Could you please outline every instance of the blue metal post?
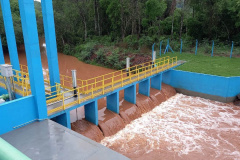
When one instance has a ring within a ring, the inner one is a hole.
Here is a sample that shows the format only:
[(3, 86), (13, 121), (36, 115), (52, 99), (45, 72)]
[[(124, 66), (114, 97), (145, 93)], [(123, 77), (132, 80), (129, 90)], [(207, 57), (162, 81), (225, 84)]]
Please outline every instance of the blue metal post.
[(13, 65), (13, 69), (20, 70), (19, 60), (18, 55), (16, 43), (15, 34), (13, 26), (13, 22), (11, 12), (10, 4), (9, 0), (2, 0), (0, 1), (2, 10), (4, 24), (5, 30), (7, 41), (9, 53), (10, 61), (11, 61), (11, 65)]
[(139, 83), (139, 93), (141, 94), (149, 97), (150, 95), (150, 78), (147, 79)]
[(85, 108), (85, 116), (86, 120), (96, 125), (98, 125), (98, 107), (97, 100), (94, 101), (84, 106)]
[(108, 96), (107, 97), (107, 109), (109, 109), (109, 110), (114, 112), (118, 114), (119, 114), (119, 91), (116, 92)]
[(230, 58), (232, 58), (232, 55), (234, 46), (234, 42), (232, 40), (232, 44), (231, 51)]
[(161, 90), (162, 82), (162, 73), (157, 75), (156, 76), (151, 78), (151, 88), (158, 89), (156, 90)]
[(2, 47), (1, 36), (0, 38), (0, 64), (5, 64), (4, 56)]
[(37, 27), (36, 18), (34, 7), (34, 1), (32, 0), (19, 0), (19, 5), (21, 20), (23, 32), (26, 54), (30, 80), (31, 92), (34, 97), (38, 113), (38, 117), (41, 121), (41, 119), (46, 119), (47, 117), (47, 108), (45, 95), (45, 91), (43, 74), (41, 60), (39, 43)]
[(180, 50), (180, 54), (182, 54), (182, 48), (183, 42), (182, 44), (182, 40), (181, 38), (181, 43)]
[(136, 104), (136, 85), (135, 84), (125, 89), (124, 90), (124, 99), (129, 102), (135, 104)]
[(167, 45), (167, 52), (168, 54), (169, 50), (170, 43), (168, 38)]
[(153, 57), (154, 55), (154, 52), (155, 42), (152, 46), (152, 60), (155, 58)]
[(196, 44), (195, 55), (197, 55), (198, 44), (198, 40), (196, 40)]
[(162, 47), (162, 40), (160, 43), (160, 53), (159, 51), (161, 57)]
[(53, 9), (52, 0), (42, 0), (41, 2), (43, 19), (45, 35), (46, 47), (48, 62), (49, 73), (50, 79), (50, 85), (55, 87), (56, 83), (60, 83), (59, 67), (58, 60), (58, 56), (56, 40), (55, 29), (54, 18)]
[(214, 47), (214, 41), (212, 41), (212, 50), (211, 57), (213, 57)]
[(71, 129), (70, 113), (70, 112), (71, 111), (68, 111), (58, 116), (53, 118), (52, 120), (70, 129)]

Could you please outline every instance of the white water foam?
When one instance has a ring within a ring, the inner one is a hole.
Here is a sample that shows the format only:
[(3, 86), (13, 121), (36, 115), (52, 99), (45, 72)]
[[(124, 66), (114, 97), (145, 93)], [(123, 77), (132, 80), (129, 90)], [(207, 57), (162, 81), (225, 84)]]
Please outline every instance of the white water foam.
[(177, 94), (151, 111), (143, 115), (140, 118), (133, 121), (122, 130), (110, 137), (106, 137), (101, 143), (106, 146), (116, 150), (124, 154), (129, 153), (135, 153), (136, 155), (140, 153), (149, 153), (155, 150), (167, 150), (176, 152), (178, 156), (187, 155), (192, 152), (203, 155), (209, 152), (217, 158), (221, 158), (240, 159), (240, 143), (235, 144), (235, 142), (239, 140), (240, 136), (240, 109), (234, 108), (230, 105), (218, 102), (214, 102), (209, 100)]

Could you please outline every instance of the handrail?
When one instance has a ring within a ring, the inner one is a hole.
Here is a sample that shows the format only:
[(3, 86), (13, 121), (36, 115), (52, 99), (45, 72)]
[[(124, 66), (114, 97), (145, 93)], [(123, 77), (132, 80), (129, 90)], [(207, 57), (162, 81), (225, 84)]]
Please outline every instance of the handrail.
[[(73, 98), (75, 89), (72, 89), (59, 94), (55, 100), (57, 101), (48, 101), (49, 103), (47, 104), (55, 103), (59, 103), (60, 105), (59, 107), (49, 110), (48, 109), (48, 114), (52, 114), (59, 111), (64, 110), (76, 104), (79, 104), (83, 102), (104, 94), (108, 92), (113, 91), (117, 88), (123, 87), (125, 85), (138, 81), (147, 77), (158, 73), (173, 67), (177, 65), (177, 57), (169, 58), (171, 57), (163, 57), (165, 58), (160, 58), (154, 61), (155, 62), (152, 61), (130, 67), (128, 72), (124, 69), (110, 73), (100, 76), (95, 77), (87, 80), (82, 80), (82, 85), (77, 88), (76, 88), (78, 97), (70, 101), (68, 101), (68, 99)], [(80, 98), (79, 94), (83, 94)]]

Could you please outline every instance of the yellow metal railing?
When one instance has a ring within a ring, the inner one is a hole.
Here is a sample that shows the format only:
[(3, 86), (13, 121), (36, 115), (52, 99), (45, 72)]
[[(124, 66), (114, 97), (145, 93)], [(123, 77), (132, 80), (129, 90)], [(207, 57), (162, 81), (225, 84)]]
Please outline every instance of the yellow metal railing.
[[(30, 86), (29, 82), (28, 73), (26, 73), (22, 71), (13, 70), (13, 77), (11, 79), (12, 82), (13, 80), (14, 88), (11, 88), (15, 90), (13, 91), (24, 96), (27, 96), (31, 94)], [(4, 82), (1, 81), (0, 84), (1, 87), (6, 89), (6, 87), (4, 83)], [(0, 75), (0, 78), (4, 80), (5, 80), (3, 76)]]
[[(131, 83), (138, 81), (145, 78), (163, 71), (173, 67), (177, 65), (177, 57), (169, 58), (171, 57), (163, 57), (165, 58), (160, 58), (154, 61), (155, 62), (152, 61), (148, 62), (125, 69), (114, 72), (86, 80), (81, 80), (81, 86), (76, 89), (77, 90), (77, 94), (78, 96), (72, 100), (68, 100), (74, 96), (74, 89), (58, 94), (59, 99), (56, 99), (56, 101), (48, 101), (48, 105), (49, 104), (56, 102), (61, 104), (59, 107), (52, 109), (48, 111), (48, 115), (58, 111), (64, 110), (76, 104), (79, 104), (85, 101), (96, 97), (104, 94), (108, 92), (113, 91), (117, 88), (119, 88)], [(84, 95), (80, 97), (79, 94), (80, 94)]]

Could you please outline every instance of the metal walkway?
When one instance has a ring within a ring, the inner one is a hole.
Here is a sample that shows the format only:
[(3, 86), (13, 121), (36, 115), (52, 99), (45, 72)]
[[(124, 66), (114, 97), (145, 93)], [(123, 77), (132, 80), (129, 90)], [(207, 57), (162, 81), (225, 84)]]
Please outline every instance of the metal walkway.
[(127, 72), (125, 70), (117, 71), (120, 74), (115, 74), (116, 72), (108, 74), (101, 78), (97, 77), (89, 80), (86, 80), (84, 84), (80, 87), (76, 89), (77, 93), (78, 94), (74, 94), (74, 90), (70, 90), (59, 94), (55, 96), (56, 97), (47, 101), (47, 108), (49, 116), (58, 112), (68, 109), (77, 105), (81, 105), (88, 101), (90, 102), (91, 100), (113, 92), (118, 89), (122, 89), (135, 82), (138, 82), (147, 78), (155, 75), (162, 72), (166, 71), (184, 63), (183, 61), (177, 61), (176, 57), (172, 58), (167, 58), (163, 59), (153, 63), (151, 62), (146, 65), (140, 65), (133, 67)]
[[(90, 101), (95, 98), (102, 97), (100, 96), (106, 95), (118, 89), (123, 89), (129, 85), (133, 83), (139, 82), (143, 80), (158, 74), (166, 71), (184, 63), (183, 61), (177, 61), (177, 57), (169, 58), (171, 57), (165, 57), (161, 58), (145, 63), (121, 70), (96, 77), (86, 80), (77, 79), (78, 88), (74, 89), (71, 88), (72, 84), (72, 78), (64, 75), (60, 75), (61, 83), (54, 86), (50, 86), (49, 74), (44, 74), (46, 75), (44, 80), (45, 84), (46, 99), (48, 115), (50, 116), (57, 113), (70, 108), (84, 103)], [(21, 71), (14, 71), (14, 77), (13, 79), (15, 92), (23, 96), (27, 96), (31, 94), (28, 72), (27, 66), (21, 65)], [(4, 81), (3, 77), (0, 77), (0, 87), (5, 87)]]

